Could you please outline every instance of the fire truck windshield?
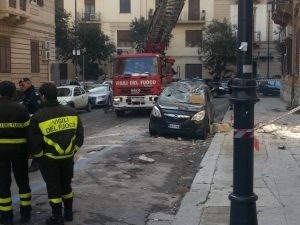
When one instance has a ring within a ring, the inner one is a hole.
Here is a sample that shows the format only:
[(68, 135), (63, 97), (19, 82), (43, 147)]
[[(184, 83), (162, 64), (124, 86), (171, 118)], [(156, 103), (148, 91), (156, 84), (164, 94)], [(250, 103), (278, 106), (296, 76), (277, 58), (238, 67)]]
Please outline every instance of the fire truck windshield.
[(118, 75), (132, 76), (149, 75), (153, 75), (158, 73), (158, 59), (155, 57), (132, 57), (130, 58), (118, 58), (117, 57), (115, 66), (116, 66), (115, 70)]

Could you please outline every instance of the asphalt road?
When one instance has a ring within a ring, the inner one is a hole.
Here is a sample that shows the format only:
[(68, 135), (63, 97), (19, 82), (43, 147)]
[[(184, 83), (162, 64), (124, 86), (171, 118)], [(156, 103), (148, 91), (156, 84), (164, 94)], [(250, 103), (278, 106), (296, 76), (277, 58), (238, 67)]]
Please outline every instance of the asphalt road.
[[(149, 112), (141, 113), (128, 113), (124, 118), (117, 118), (113, 112), (104, 113), (104, 109), (96, 109), (89, 113), (79, 112), (85, 128), (85, 143), (76, 156), (75, 170), (73, 185), (75, 195), (74, 204), (75, 218), (73, 222), (67, 224), (81, 225), (85, 224), (98, 225), (146, 225), (155, 224), (157, 212), (174, 217), (181, 199), (188, 190), (198, 169), (201, 161), (211, 141), (212, 135), (206, 141), (167, 136), (161, 137), (153, 137), (149, 135), (148, 130)], [(31, 224), (42, 225), (50, 213), (45, 187), (38, 171), (30, 174), (30, 178), (33, 195), (33, 214)], [(220, 121), (228, 107), (228, 101), (227, 97), (215, 98), (216, 114), (216, 121)], [(14, 207), (17, 221), (18, 217), (18, 199), (15, 184), (13, 184)], [(155, 160), (152, 164), (139, 159), (140, 155)]]

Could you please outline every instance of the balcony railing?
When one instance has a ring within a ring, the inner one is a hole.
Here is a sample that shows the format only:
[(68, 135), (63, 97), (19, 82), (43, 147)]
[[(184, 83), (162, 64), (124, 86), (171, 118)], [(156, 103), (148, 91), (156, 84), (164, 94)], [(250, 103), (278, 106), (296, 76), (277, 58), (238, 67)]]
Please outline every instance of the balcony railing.
[(292, 10), (293, 5), (292, 0), (273, 0), (272, 2), (271, 0), (272, 8), (272, 19), (274, 22), (274, 23), (284, 27), (292, 20)]
[(204, 10), (200, 10), (199, 13), (195, 14), (192, 14), (187, 11), (182, 11), (179, 17), (177, 22), (180, 23), (204, 23), (206, 20), (206, 11)]
[(24, 23), (30, 18), (30, 14), (28, 10), (27, 9), (27, 0), (1, 0), (0, 3), (0, 20), (4, 21), (8, 23), (20, 24)]
[(101, 14), (100, 12), (96, 13), (86, 12), (88, 13), (78, 13), (78, 17), (80, 22), (98, 23), (101, 21)]

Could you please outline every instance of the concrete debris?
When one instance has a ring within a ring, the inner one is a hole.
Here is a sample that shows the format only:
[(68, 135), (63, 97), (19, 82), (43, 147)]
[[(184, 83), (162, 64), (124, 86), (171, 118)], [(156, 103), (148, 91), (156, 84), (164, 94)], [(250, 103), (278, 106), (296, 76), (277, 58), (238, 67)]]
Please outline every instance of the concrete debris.
[(137, 158), (142, 162), (147, 163), (153, 163), (156, 161), (153, 159), (148, 157), (144, 154), (143, 154)]
[(270, 124), (265, 126), (264, 127), (263, 125), (262, 130), (267, 133), (271, 133), (275, 132), (278, 128), (275, 124)]
[(213, 133), (223, 133), (230, 132), (232, 128), (230, 124), (231, 123), (214, 123), (212, 127)]
[(278, 145), (278, 149), (285, 150), (287, 148), (283, 145), (279, 146)]

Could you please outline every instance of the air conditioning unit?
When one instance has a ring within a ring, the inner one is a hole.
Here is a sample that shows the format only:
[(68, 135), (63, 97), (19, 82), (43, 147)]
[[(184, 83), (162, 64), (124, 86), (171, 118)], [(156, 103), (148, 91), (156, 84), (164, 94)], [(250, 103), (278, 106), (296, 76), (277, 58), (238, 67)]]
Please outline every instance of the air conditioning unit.
[(43, 52), (43, 60), (50, 60), (51, 58), (51, 51), (47, 50)]
[(44, 42), (43, 46), (45, 50), (50, 50), (51, 46), (51, 42), (48, 40), (44, 41)]

